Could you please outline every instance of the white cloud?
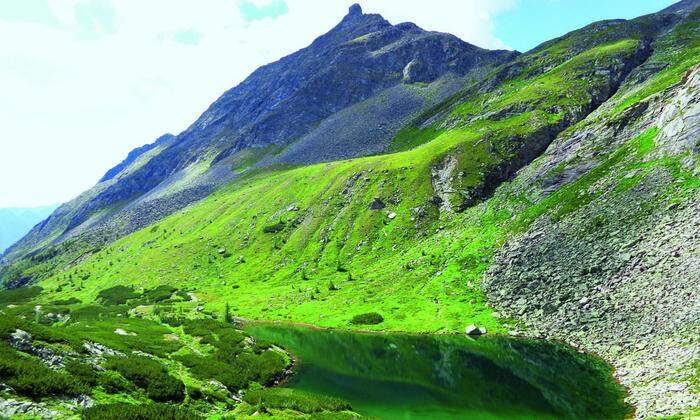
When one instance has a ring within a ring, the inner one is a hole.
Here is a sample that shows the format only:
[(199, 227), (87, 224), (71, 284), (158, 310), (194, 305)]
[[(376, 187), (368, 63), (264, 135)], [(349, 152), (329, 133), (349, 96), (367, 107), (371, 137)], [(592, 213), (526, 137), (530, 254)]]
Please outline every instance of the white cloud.
[(508, 9), (515, 7), (516, 0), (426, 0), (417, 1), (397, 0), (366, 0), (361, 2), (365, 13), (379, 13), (393, 23), (408, 21), (414, 22), (424, 29), (451, 33), (471, 43), (484, 48), (510, 48), (493, 36), (492, 16)]
[[(68, 200), (89, 187), (110, 167), (120, 161), (132, 148), (151, 141), (165, 132), (177, 133), (184, 129), (224, 91), (241, 81), (254, 69), (303, 47), (337, 23), (352, 2), (343, 0), (287, 0), (289, 11), (281, 16), (245, 22), (239, 11), (237, 0), (211, 0), (196, 2), (185, 0), (123, 0), (111, 2), (104, 0), (48, 0), (53, 16), (43, 23), (29, 20), (0, 22), (0, 66), (0, 206), (34, 205)], [(490, 16), (512, 5), (512, 0), (435, 0), (431, 1), (367, 0), (362, 2), (365, 12), (378, 12), (394, 23), (410, 19), (426, 29), (450, 32), (480, 46), (501, 48), (502, 44), (492, 36)], [(174, 34), (195, 33), (196, 42), (179, 42)], [(266, 0), (254, 0), (254, 4), (265, 5)]]

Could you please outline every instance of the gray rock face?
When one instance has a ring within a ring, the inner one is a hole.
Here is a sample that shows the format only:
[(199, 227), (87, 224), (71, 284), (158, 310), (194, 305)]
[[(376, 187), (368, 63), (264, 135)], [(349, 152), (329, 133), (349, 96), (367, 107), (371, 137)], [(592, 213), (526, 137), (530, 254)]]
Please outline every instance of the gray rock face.
[(86, 342), (82, 345), (90, 355), (99, 357), (106, 356), (112, 356), (125, 357), (124, 353), (117, 351), (98, 343), (90, 342)]
[(13, 418), (20, 416), (31, 418), (54, 419), (59, 418), (62, 414), (45, 408), (41, 403), (37, 403), (26, 401), (21, 401), (10, 399), (0, 399), (0, 415), (4, 418)]
[(18, 329), (11, 334), (9, 342), (12, 347), (20, 351), (37, 356), (50, 367), (58, 368), (63, 366), (63, 358), (51, 349), (43, 346), (34, 346), (31, 335), (25, 331)]
[[(484, 282), (486, 293), (503, 313), (523, 319), (532, 329), (541, 331), (544, 336), (565, 340), (603, 356), (616, 366), (619, 380), (631, 389), (631, 402), (636, 405), (640, 417), (666, 415), (700, 406), (700, 397), (687, 380), (700, 356), (700, 326), (700, 197), (697, 192), (675, 197), (678, 182), (664, 165), (655, 166), (641, 173), (619, 164), (587, 190), (598, 198), (560, 220), (541, 219), (525, 234), (508, 242), (499, 252)], [(688, 156), (685, 170), (692, 170), (696, 165), (700, 107), (700, 67), (696, 67), (684, 78), (684, 84), (647, 100), (642, 113), (632, 108), (626, 112), (638, 114), (632, 119), (623, 115), (618, 126), (607, 121), (590, 124), (556, 141), (548, 150), (541, 165), (522, 171), (517, 182), (530, 195), (548, 196), (552, 169), (561, 163), (575, 169), (557, 182), (568, 186), (600, 164), (602, 159), (588, 154), (604, 155), (631, 141), (654, 125), (660, 130), (649, 158)], [(634, 187), (616, 193), (616, 186), (632, 177), (641, 177)]]

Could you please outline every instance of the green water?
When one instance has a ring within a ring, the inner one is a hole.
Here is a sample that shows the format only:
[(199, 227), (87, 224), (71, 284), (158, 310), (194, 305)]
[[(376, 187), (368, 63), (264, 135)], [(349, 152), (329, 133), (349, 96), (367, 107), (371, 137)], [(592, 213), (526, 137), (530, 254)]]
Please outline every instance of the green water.
[(245, 329), (256, 338), (272, 341), (289, 350), (298, 358), (295, 374), (284, 386), (341, 398), (351, 403), (354, 411), (364, 415), (386, 419), (477, 419), (624, 418), (630, 408), (623, 403), (624, 390), (613, 381), (610, 369), (595, 359), (564, 346), (539, 340), (527, 340), (504, 337), (483, 337), (475, 340), (467, 337), (438, 335), (363, 334), (268, 324), (252, 324)]

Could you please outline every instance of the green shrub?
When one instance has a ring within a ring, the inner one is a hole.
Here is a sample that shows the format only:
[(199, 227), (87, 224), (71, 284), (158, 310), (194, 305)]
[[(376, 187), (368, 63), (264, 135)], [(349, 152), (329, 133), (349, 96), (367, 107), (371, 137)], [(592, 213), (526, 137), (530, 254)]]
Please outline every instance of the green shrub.
[(199, 419), (203, 417), (197, 413), (188, 409), (166, 404), (143, 404), (139, 405), (124, 403), (115, 403), (93, 406), (82, 411), (81, 418), (86, 420), (180, 420)]
[(252, 351), (246, 348), (244, 343), (245, 335), (231, 324), (222, 322), (212, 319), (182, 320), (183, 329), (187, 334), (201, 338), (201, 343), (209, 344), (216, 348), (214, 354), (207, 356), (201, 356), (192, 354), (175, 357), (189, 368), (192, 375), (204, 380), (216, 379), (231, 390), (246, 388), (250, 382), (270, 383), (284, 372), (288, 363), (287, 358), (283, 354), (269, 349), (269, 344), (256, 343)]
[(182, 325), (187, 320), (176, 314), (169, 312), (159, 313), (159, 319), (161, 323), (169, 325), (174, 327), (178, 327)]
[(111, 317), (116, 317), (117, 315), (126, 316), (128, 311), (128, 307), (124, 305), (113, 305), (109, 306), (95, 305), (89, 305), (74, 309), (71, 313), (71, 319), (75, 321), (85, 321), (94, 320)]
[(259, 354), (246, 352), (235, 356), (225, 353), (218, 353), (212, 356), (201, 356), (192, 354), (175, 357), (190, 369), (191, 374), (203, 380), (215, 379), (232, 391), (246, 388), (252, 381), (264, 384), (270, 384), (283, 373), (287, 366), (287, 360), (282, 354), (269, 350)]
[[(75, 337), (90, 341), (94, 341), (125, 353), (129, 353), (136, 350), (162, 357), (166, 357), (171, 353), (178, 351), (184, 345), (180, 341), (164, 339), (165, 334), (172, 333), (168, 328), (154, 321), (140, 318), (112, 317), (114, 318), (103, 318), (99, 320), (92, 320), (88, 322), (72, 323), (65, 327), (65, 331)], [(113, 333), (118, 327), (136, 335), (120, 335)]]
[(286, 225), (284, 221), (280, 221), (276, 223), (271, 225), (269, 225), (264, 227), (263, 230), (264, 233), (277, 233), (282, 231)]
[(205, 381), (213, 379), (217, 380), (225, 386), (231, 391), (239, 390), (246, 387), (249, 382), (244, 372), (238, 370), (230, 365), (210, 356), (200, 356), (192, 354), (176, 356), (176, 359), (189, 368), (192, 375)]
[(11, 348), (3, 342), (0, 346), (0, 381), (11, 387), (17, 394), (34, 399), (52, 396), (74, 396), (87, 392), (86, 387), (77, 380), (62, 372), (54, 371), (35, 358), (24, 355)]
[(110, 394), (114, 394), (125, 391), (129, 391), (133, 389), (133, 384), (126, 379), (120, 374), (117, 372), (108, 370), (99, 373), (98, 383), (102, 387), (105, 392)]
[(156, 361), (147, 357), (139, 356), (132, 356), (127, 358), (110, 358), (105, 364), (105, 368), (115, 370), (131, 381), (135, 385), (145, 390), (148, 397), (157, 402), (165, 402), (169, 401), (180, 402), (184, 399), (185, 387), (182, 381), (169, 375), (166, 368)]
[(366, 313), (357, 315), (352, 318), (351, 323), (357, 325), (374, 325), (382, 323), (384, 319), (379, 313), (373, 312), (369, 312), (371, 313)]
[(118, 305), (125, 304), (128, 300), (137, 298), (140, 296), (130, 287), (120, 285), (105, 289), (99, 292), (97, 297), (105, 304), (112, 305)]
[(63, 306), (72, 305), (81, 303), (81, 300), (74, 297), (71, 297), (71, 298), (63, 300), (57, 300), (52, 302), (52, 305)]
[(82, 341), (60, 330), (43, 326), (15, 316), (0, 314), (0, 338), (8, 339), (15, 330), (20, 329), (29, 333), (33, 339), (43, 341), (49, 343), (62, 343), (71, 345), (75, 349), (80, 349), (82, 346)]
[(282, 354), (273, 350), (266, 350), (260, 354), (248, 353), (243, 353), (238, 356), (233, 364), (238, 370), (244, 373), (248, 380), (264, 384), (270, 384), (282, 374), (286, 368), (288, 363), (286, 357)]
[(67, 360), (65, 363), (65, 368), (68, 373), (77, 380), (81, 383), (87, 387), (93, 387), (97, 385), (99, 381), (99, 376), (97, 371), (91, 366), (85, 363), (80, 362), (75, 360)]
[(238, 350), (242, 349), (242, 345), (245, 335), (236, 329), (233, 325), (225, 323), (212, 319), (199, 319), (195, 320), (187, 320), (182, 323), (185, 333), (194, 336), (201, 337), (201, 342), (205, 344), (210, 344), (218, 348), (222, 348), (229, 352), (237, 353)]
[(293, 410), (307, 414), (329, 411), (333, 412), (353, 410), (350, 404), (344, 400), (332, 397), (314, 394), (304, 391), (288, 388), (267, 388), (269, 389), (248, 390), (243, 397), (244, 401), (252, 405), (262, 405), (268, 408), (286, 409)]
[(148, 303), (156, 303), (165, 301), (170, 299), (173, 294), (177, 292), (178, 289), (172, 286), (168, 285), (161, 285), (153, 289), (145, 290), (142, 296), (142, 300)]
[(37, 285), (32, 287), (22, 287), (15, 289), (0, 290), (0, 305), (16, 304), (21, 302), (25, 302), (37, 296), (41, 293), (43, 289)]

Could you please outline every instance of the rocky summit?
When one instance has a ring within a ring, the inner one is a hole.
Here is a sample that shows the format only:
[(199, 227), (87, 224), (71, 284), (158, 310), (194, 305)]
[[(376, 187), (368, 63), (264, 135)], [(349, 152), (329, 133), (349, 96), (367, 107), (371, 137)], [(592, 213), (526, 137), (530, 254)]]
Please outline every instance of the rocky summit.
[[(60, 207), (2, 256), (0, 301), (0, 379), (4, 386), (0, 414), (50, 417), (85, 413), (99, 419), (134, 409), (134, 415), (185, 418), (228, 415), (307, 418), (314, 413), (343, 419), (376, 413), (355, 396), (379, 382), (391, 384), (406, 406), (418, 388), (437, 392), (461, 410), (465, 399), (449, 399), (456, 388), (480, 396), (470, 410), (506, 418), (516, 411), (496, 411), (483, 401), (502, 401), (535, 417), (586, 418), (693, 418), (700, 410), (700, 0), (684, 0), (654, 14), (592, 23), (523, 53), (483, 50), (448, 34), (426, 31), (411, 23), (393, 24), (354, 5), (340, 23), (302, 50), (260, 68), (217, 100), (187, 130), (134, 150), (93, 188)], [(301, 332), (293, 323), (333, 329), (455, 335), (421, 341), (390, 337)], [(302, 349), (308, 383), (328, 388), (325, 396), (284, 381), (298, 368), (295, 348)], [(370, 355), (362, 359), (336, 359), (348, 349)], [(492, 387), (502, 377), (517, 393)], [(328, 347), (309, 349), (310, 337)], [(401, 363), (411, 375), (394, 376)], [(359, 383), (352, 393), (337, 384)], [(596, 400), (586, 394), (595, 383)], [(468, 366), (469, 377), (454, 368)]]

